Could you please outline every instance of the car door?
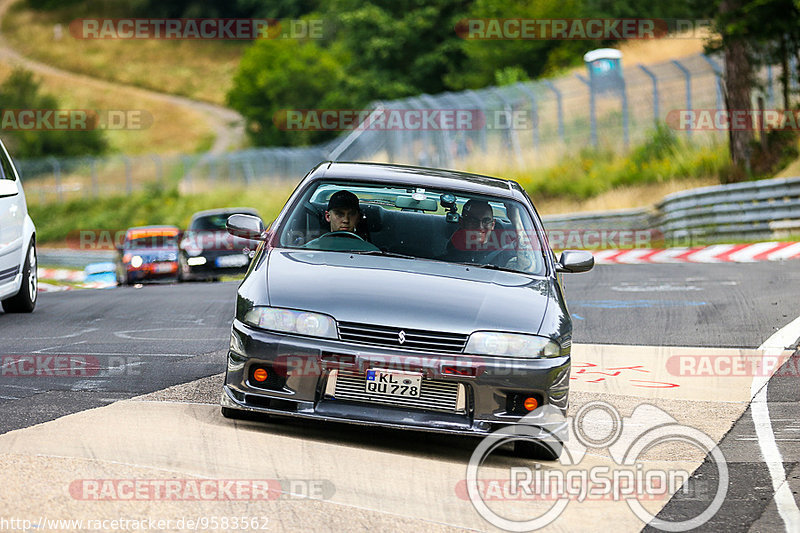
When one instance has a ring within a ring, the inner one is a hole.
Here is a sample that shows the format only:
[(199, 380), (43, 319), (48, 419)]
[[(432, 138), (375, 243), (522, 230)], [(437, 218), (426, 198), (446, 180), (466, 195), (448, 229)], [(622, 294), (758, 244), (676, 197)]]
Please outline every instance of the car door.
[(21, 263), (21, 258), (23, 242), (23, 230), (26, 211), (24, 196), (21, 192), (18, 177), (2, 144), (0, 144), (0, 286), (12, 279)]

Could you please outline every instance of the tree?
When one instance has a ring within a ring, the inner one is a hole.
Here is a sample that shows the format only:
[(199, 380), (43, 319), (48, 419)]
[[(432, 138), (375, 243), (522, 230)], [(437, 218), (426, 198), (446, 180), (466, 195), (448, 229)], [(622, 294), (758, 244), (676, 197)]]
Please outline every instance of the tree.
[[(108, 150), (108, 142), (102, 131), (97, 129), (89, 129), (85, 131), (75, 131), (51, 129), (35, 130), (11, 129), (4, 132), (4, 138), (16, 158), (29, 158), (49, 156), (74, 156), (100, 154)], [(41, 83), (33, 77), (33, 73), (18, 66), (0, 86), (0, 100), (4, 111), (12, 113), (16, 110), (60, 110), (58, 100), (52, 95), (40, 93)]]
[(330, 138), (338, 132), (314, 131), (287, 131), (275, 126), (274, 120), (279, 120), (281, 111), (338, 108), (347, 104), (350, 100), (343, 91), (345, 74), (341, 62), (334, 53), (321, 47), (314, 42), (294, 39), (263, 39), (255, 42), (245, 53), (233, 81), (233, 86), (228, 95), (228, 104), (241, 113), (247, 120), (249, 137), (258, 145), (300, 145), (316, 143)]

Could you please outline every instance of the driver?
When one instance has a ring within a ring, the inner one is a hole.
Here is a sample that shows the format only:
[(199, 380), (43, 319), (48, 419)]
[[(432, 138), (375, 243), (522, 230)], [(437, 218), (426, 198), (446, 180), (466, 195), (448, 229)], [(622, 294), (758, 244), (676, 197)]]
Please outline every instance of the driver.
[(354, 232), (357, 223), (361, 215), (358, 197), (350, 191), (344, 190), (339, 190), (330, 197), (328, 204), (328, 208), (325, 214), (325, 218), (330, 224), (330, 232), (343, 231)]
[(325, 220), (330, 224), (330, 232), (308, 242), (302, 247), (315, 249), (335, 251), (376, 251), (380, 249), (366, 241), (359, 235), (355, 231), (357, 225), (362, 216), (358, 197), (352, 192), (345, 190), (340, 190), (331, 195), (328, 202), (328, 207), (325, 213)]

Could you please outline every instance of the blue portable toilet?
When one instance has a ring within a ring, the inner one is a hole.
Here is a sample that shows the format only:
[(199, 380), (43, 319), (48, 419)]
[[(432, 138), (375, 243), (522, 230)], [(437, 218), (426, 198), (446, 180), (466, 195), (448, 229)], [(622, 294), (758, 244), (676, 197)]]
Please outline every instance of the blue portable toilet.
[(618, 90), (622, 89), (624, 85), (624, 80), (622, 76), (622, 66), (621, 64), (622, 54), (619, 50), (608, 48), (603, 48), (587, 52), (583, 57), (589, 72), (589, 77), (593, 90), (600, 92)]

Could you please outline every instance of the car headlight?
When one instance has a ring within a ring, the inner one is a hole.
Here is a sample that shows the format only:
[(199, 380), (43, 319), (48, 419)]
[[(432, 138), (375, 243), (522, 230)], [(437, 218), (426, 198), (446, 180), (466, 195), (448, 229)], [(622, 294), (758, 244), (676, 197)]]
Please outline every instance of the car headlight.
[(136, 255), (131, 258), (130, 265), (134, 268), (138, 268), (142, 266), (143, 262), (143, 260), (141, 256)]
[(253, 307), (244, 314), (243, 321), (249, 325), (263, 329), (288, 333), (319, 337), (338, 338), (335, 320), (327, 315), (316, 313), (269, 307)]
[(551, 339), (534, 335), (516, 334), (497, 332), (475, 332), (470, 336), (464, 353), (473, 354), (518, 357), (529, 357), (533, 358), (554, 357), (562, 354), (561, 346), (555, 341)]

